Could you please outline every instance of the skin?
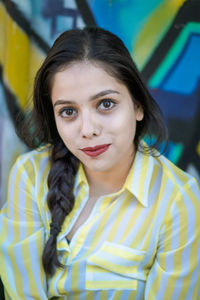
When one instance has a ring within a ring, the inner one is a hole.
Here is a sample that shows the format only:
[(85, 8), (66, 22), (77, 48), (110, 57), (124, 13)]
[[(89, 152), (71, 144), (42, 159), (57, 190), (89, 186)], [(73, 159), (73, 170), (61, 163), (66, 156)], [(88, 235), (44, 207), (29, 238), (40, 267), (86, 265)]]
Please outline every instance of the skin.
[[(90, 188), (90, 196), (94, 198), (98, 196), (118, 191), (122, 186), (127, 176), (135, 156), (134, 140), (136, 129), (136, 122), (143, 120), (143, 111), (139, 105), (134, 103), (126, 86), (110, 75), (101, 66), (87, 62), (76, 62), (57, 73), (53, 76), (51, 95), (57, 129), (65, 145), (82, 163), (84, 167)], [(107, 151), (96, 157), (88, 157), (81, 149), (87, 147), (92, 147), (104, 144), (110, 144)]]

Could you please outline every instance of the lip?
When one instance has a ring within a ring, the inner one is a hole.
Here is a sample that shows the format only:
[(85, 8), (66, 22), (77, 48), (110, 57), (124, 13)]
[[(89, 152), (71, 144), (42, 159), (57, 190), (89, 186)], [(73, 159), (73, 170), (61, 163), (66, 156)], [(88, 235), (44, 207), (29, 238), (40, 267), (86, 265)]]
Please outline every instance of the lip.
[(90, 147), (82, 148), (81, 151), (82, 151), (87, 155), (93, 157), (95, 157), (103, 153), (108, 150), (108, 149), (110, 145), (111, 144), (104, 144), (102, 145), (98, 145), (94, 147)]

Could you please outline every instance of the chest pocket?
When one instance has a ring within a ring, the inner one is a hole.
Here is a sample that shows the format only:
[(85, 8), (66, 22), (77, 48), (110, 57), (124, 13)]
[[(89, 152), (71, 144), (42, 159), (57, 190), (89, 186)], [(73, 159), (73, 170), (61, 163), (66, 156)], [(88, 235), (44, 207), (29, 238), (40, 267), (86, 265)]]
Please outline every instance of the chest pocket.
[(86, 288), (94, 290), (95, 289), (137, 289), (138, 284), (138, 280), (146, 281), (146, 272), (143, 270), (142, 263), (146, 253), (145, 251), (141, 251), (117, 244), (105, 242), (99, 250), (92, 255), (87, 259), (86, 272)]

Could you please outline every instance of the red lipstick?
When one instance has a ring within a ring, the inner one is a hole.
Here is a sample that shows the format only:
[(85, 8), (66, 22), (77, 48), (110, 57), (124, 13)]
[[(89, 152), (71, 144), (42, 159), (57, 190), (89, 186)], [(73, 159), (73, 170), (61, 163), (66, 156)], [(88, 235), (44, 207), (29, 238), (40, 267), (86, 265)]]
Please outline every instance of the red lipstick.
[(102, 144), (104, 145), (99, 145), (94, 147), (90, 147), (82, 148), (81, 151), (82, 151), (89, 156), (94, 157), (98, 156), (99, 155), (108, 150), (109, 146), (111, 145), (109, 144)]

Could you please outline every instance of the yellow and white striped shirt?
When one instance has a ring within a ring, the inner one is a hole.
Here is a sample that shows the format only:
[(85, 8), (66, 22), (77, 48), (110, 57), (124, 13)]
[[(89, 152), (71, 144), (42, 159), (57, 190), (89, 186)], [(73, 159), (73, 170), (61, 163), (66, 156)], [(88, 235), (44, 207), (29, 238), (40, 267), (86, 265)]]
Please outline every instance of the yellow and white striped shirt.
[(100, 197), (97, 201), (88, 219), (76, 232), (69, 245), (66, 238), (76, 221), (88, 199), (89, 189), (86, 177), (81, 163), (75, 179), (74, 191), (75, 197), (75, 206), (71, 212), (66, 218), (57, 240), (58, 257), (65, 268), (58, 268), (55, 274), (51, 277), (46, 277), (42, 267), (41, 258), (44, 245), (49, 237), (49, 224), (51, 220), (46, 200), (47, 192), (47, 178), (50, 166), (49, 160), (50, 148), (45, 147), (38, 151), (32, 151), (19, 157), (12, 169), (10, 176), (8, 202), (2, 210), (0, 217), (0, 273), (5, 288), (11, 299), (60, 299), (129, 300), (139, 300), (143, 299), (154, 300), (195, 300), (200, 299), (200, 191), (194, 179), (176, 167), (163, 156), (155, 157), (137, 152), (133, 165), (121, 190), (116, 193)]

